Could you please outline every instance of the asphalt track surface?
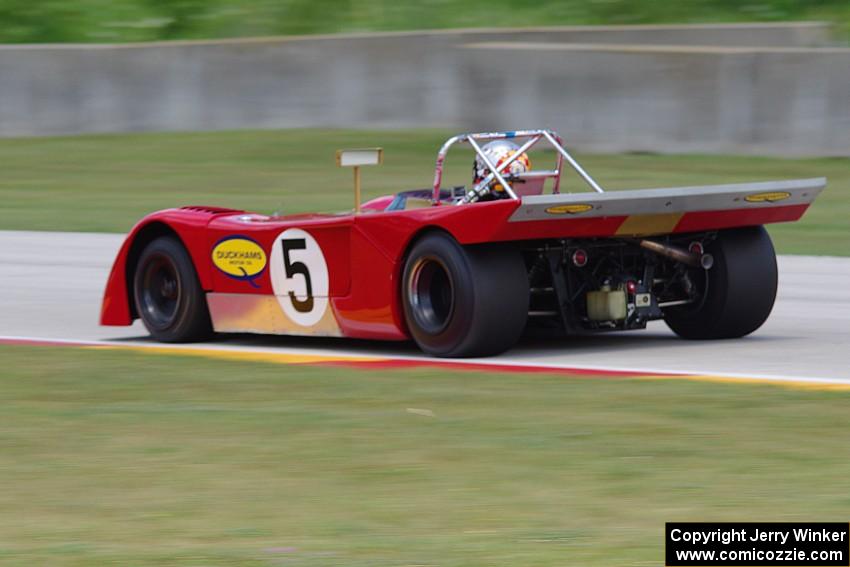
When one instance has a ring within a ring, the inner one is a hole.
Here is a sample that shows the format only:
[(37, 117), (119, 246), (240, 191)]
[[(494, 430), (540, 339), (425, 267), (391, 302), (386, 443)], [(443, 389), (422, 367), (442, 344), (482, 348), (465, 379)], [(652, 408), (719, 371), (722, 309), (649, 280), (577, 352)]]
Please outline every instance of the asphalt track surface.
[[(711, 375), (742, 379), (761, 378), (850, 385), (850, 258), (779, 256), (780, 285), (777, 303), (768, 322), (752, 336), (735, 340), (695, 342), (677, 339), (662, 322), (651, 323), (648, 330), (546, 341), (526, 339), (506, 354), (480, 361), (489, 364)], [(153, 346), (138, 320), (132, 327), (99, 327), (98, 318), (103, 288), (123, 235), (78, 233), (0, 231), (0, 340), (18, 339), (106, 343), (116, 345)], [(412, 343), (387, 343), (338, 339), (225, 335), (203, 348), (270, 353), (344, 357), (348, 356), (399, 359), (424, 358)]]

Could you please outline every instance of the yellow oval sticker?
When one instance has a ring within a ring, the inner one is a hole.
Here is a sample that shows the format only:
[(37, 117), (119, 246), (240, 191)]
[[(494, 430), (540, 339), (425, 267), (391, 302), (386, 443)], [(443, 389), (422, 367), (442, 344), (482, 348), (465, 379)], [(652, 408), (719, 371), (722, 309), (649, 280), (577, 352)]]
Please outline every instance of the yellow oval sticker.
[(246, 280), (257, 288), (253, 280), (265, 270), (267, 263), (266, 253), (258, 243), (248, 238), (237, 236), (230, 236), (219, 241), (212, 250), (212, 262), (220, 271), (229, 276), (236, 279)]
[(564, 205), (553, 206), (546, 209), (546, 213), (553, 214), (580, 214), (592, 210), (593, 206), (589, 204), (566, 204)]
[(750, 195), (744, 198), (747, 202), (756, 203), (766, 202), (771, 203), (784, 200), (792, 195), (788, 192), (767, 192), (765, 193), (761, 193)]

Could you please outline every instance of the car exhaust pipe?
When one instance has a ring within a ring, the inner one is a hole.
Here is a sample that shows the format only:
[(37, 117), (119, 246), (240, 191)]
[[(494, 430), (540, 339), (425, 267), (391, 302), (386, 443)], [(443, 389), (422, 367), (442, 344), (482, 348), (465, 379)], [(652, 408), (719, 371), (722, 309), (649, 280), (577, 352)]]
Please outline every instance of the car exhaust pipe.
[(697, 268), (701, 268), (707, 270), (713, 266), (714, 261), (712, 255), (707, 253), (697, 254), (681, 248), (664, 244), (650, 240), (643, 239), (639, 241), (639, 245), (643, 248), (681, 263)]

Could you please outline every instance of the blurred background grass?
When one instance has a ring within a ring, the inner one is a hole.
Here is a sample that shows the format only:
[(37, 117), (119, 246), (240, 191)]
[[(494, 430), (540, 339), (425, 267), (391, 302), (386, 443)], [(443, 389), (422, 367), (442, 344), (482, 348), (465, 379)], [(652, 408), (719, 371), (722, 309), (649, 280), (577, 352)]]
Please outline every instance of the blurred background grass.
[(674, 3), (650, 0), (321, 0), (133, 0), (0, 0), (0, 42), (110, 42), (241, 37), (275, 35), (497, 26), (733, 22), (764, 22), (808, 19), (831, 21), (845, 37), (850, 24), (850, 4), (845, 0), (680, 0)]
[(96, 349), (0, 346), (0, 397), (3, 401), (0, 445), (0, 564), (65, 566), (138, 565), (356, 567), (409, 566), (471, 567), (661, 565), (665, 521), (815, 521), (846, 517), (850, 499), (848, 392), (796, 390), (764, 385), (463, 372), (431, 368), (381, 371), (262, 363)]
[[(435, 130), (373, 131), (295, 130), (110, 135), (0, 140), (0, 230), (33, 230), (127, 232), (144, 214), (160, 209), (188, 205), (220, 205), (264, 213), (335, 212), (352, 208), (351, 171), (336, 167), (334, 159), (336, 148), (379, 146), (385, 147), (385, 165), (363, 171), (364, 198), (431, 185), (437, 149), (454, 132)], [(779, 253), (850, 255), (850, 158), (786, 159), (740, 156), (627, 154), (623, 155), (579, 155), (580, 161), (606, 189), (619, 189), (700, 185), (827, 176), (829, 185), (800, 222), (768, 226)], [(445, 184), (469, 184), (472, 154), (459, 148), (448, 156)], [(584, 191), (587, 187), (575, 176), (567, 172), (563, 190)], [(532, 153), (536, 167), (547, 167), (549, 156)]]

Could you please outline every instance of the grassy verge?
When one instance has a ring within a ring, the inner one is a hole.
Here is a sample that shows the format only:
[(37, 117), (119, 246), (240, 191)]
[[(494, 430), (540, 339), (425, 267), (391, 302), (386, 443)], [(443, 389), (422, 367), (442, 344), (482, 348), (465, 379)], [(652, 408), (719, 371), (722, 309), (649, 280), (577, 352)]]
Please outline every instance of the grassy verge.
[(819, 520), (848, 517), (850, 486), (848, 393), (797, 391), (768, 386), (602, 378), (591, 379), (417, 370), (357, 371), (341, 368), (288, 366), (109, 351), (0, 346), (0, 396), (5, 401), (0, 436), (0, 542), (0, 563), (22, 565), (230, 565), (347, 566), (416, 565), (465, 566), (657, 565), (663, 559), (663, 522), (679, 520)]
[[(364, 170), (365, 197), (390, 193), (407, 188), (426, 187), (432, 182), (435, 152), (451, 132), (425, 130), (370, 132), (322, 130), (264, 131), (94, 136), (0, 140), (0, 229), (126, 232), (142, 215), (158, 209), (189, 204), (221, 205), (266, 212), (341, 211), (351, 206), (351, 172), (334, 166), (334, 151), (342, 147), (382, 145), (387, 150), (384, 167)], [(580, 161), (609, 189), (703, 184), (827, 176), (831, 184), (801, 222), (770, 227), (780, 253), (850, 255), (850, 159), (780, 159), (731, 156), (669, 156), (641, 154), (637, 155), (583, 155)], [(449, 157), (447, 183), (468, 183), (471, 154), (457, 153)], [(582, 191), (582, 183), (572, 178), (566, 186)]]
[(850, 9), (843, 0), (696, 0), (663, 3), (650, 0), (537, 0), (533, 2), (517, 2), (509, 0), (431, 0), (416, 2), (398, 2), (391, 0), (323, 0), (320, 5), (310, 0), (277, 0), (273, 2), (252, 0), (85, 0), (58, 1), (3, 0), (0, 4), (0, 42), (109, 42), (256, 36), (271, 35), (494, 26), (667, 23), (782, 21), (806, 19), (830, 20), (845, 32), (850, 22)]

